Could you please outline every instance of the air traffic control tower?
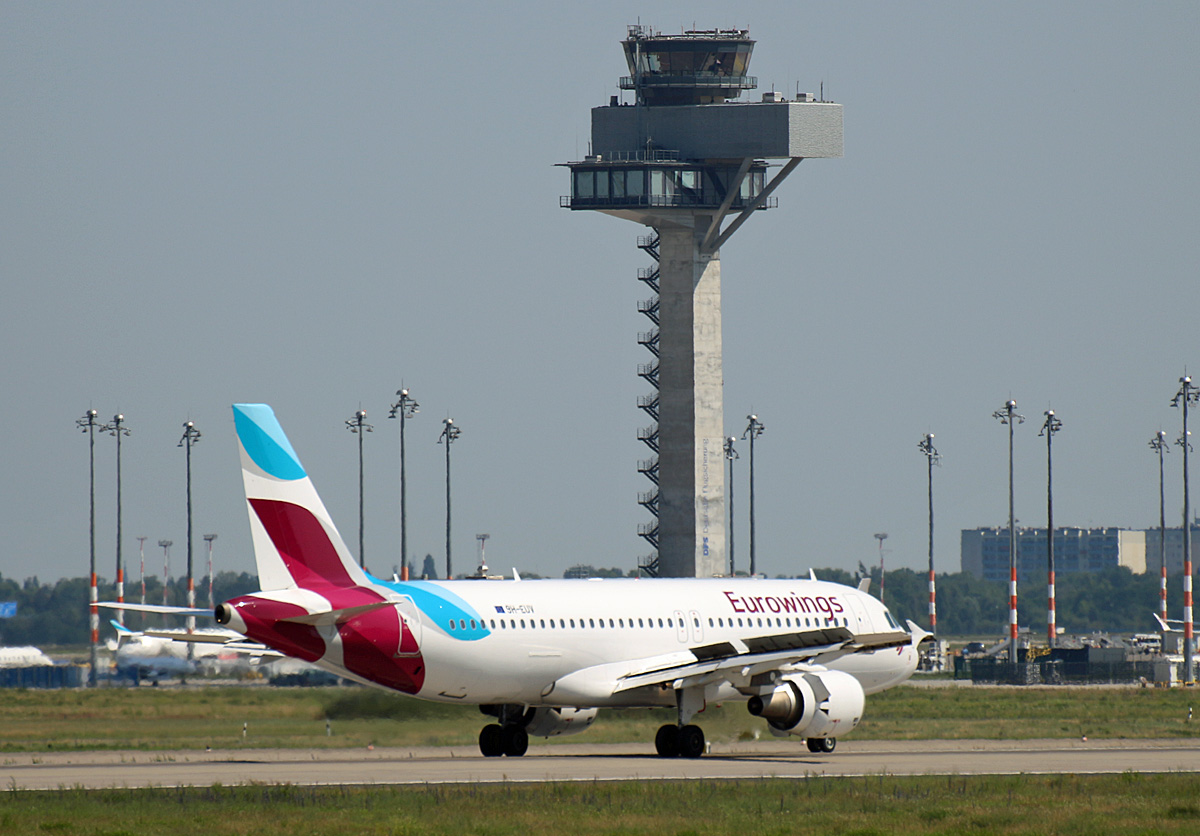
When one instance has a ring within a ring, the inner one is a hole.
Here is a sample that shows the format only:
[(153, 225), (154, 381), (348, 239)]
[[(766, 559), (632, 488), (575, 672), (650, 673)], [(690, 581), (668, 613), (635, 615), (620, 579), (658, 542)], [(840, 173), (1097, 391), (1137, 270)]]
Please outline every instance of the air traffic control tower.
[(666, 577), (707, 577), (729, 573), (726, 554), (720, 248), (754, 212), (776, 206), (772, 193), (803, 159), (839, 157), (843, 154), (842, 106), (801, 94), (792, 101), (777, 93), (762, 94), (761, 101), (734, 101), (758, 84), (748, 71), (754, 43), (746, 30), (689, 31), (666, 36), (641, 25), (631, 26), (623, 44), (630, 75), (620, 79), (620, 88), (634, 93), (631, 105), (614, 95), (607, 106), (593, 108), (590, 154), (584, 160), (565, 164), (571, 169), (571, 194), (560, 202), (569, 209), (598, 211), (649, 226), (654, 233), (640, 237), (637, 245), (657, 262), (637, 275), (656, 294), (638, 305), (654, 326), (637, 337), (653, 356), (638, 372), (655, 390), (637, 403), (655, 422), (637, 434), (653, 454), (637, 466), (654, 484), (638, 500), (655, 518), (638, 529), (656, 551), (638, 561), (648, 574)]

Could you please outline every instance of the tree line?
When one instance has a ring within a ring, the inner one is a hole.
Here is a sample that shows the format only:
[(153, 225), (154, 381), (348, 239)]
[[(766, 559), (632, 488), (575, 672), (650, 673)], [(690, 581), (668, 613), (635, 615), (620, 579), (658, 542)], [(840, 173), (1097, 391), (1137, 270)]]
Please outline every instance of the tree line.
[[(1153, 632), (1158, 628), (1151, 614), (1158, 611), (1159, 579), (1154, 573), (1135, 574), (1123, 566), (1098, 572), (1060, 575), (1056, 590), (1056, 621), (1067, 633), (1084, 634), (1098, 631), (1118, 633)], [(0, 602), (16, 602), (16, 616), (0, 619), (0, 645), (79, 645), (89, 643), (87, 578), (71, 578), (43, 584), (34, 576), (19, 583), (0, 575)], [(964, 572), (937, 575), (938, 635), (1003, 637), (1008, 621), (1008, 584), (980, 579)], [(928, 629), (928, 573), (900, 568), (885, 573), (884, 601), (899, 620), (909, 619)], [(1018, 624), (1039, 638), (1045, 634), (1047, 595), (1045, 583), (1029, 583), (1018, 588)], [(257, 578), (249, 573), (219, 572), (213, 580), (215, 602), (258, 590)], [(837, 569), (815, 570), (820, 579), (856, 586), (863, 577), (871, 577), (871, 593), (880, 596), (879, 568), (852, 573)], [(143, 626), (181, 626), (180, 619), (127, 612), (126, 624), (135, 630)], [(1182, 575), (1169, 578), (1168, 610), (1173, 618), (1182, 614)], [(626, 573), (619, 569), (597, 569), (580, 566), (567, 570), (567, 577), (623, 577)], [(186, 580), (180, 577), (167, 584), (167, 602), (174, 605), (186, 604)], [(146, 601), (157, 604), (164, 600), (161, 578), (146, 578)], [(101, 601), (116, 601), (115, 584), (101, 579), (98, 592)], [(113, 610), (101, 610), (101, 637), (106, 638), (115, 634), (107, 622), (116, 615)], [(207, 606), (207, 577), (196, 582), (196, 605)], [(140, 582), (126, 584), (126, 601), (140, 601)]]

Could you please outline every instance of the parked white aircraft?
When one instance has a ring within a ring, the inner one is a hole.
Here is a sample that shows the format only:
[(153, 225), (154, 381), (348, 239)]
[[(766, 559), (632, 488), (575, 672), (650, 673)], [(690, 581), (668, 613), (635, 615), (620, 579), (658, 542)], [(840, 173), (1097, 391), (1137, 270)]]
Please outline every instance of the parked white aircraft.
[(705, 750), (704, 733), (692, 720), (710, 703), (741, 700), (778, 736), (804, 737), (811, 752), (832, 752), (838, 737), (857, 726), (866, 695), (900, 684), (914, 672), (924, 632), (910, 622), (906, 633), (881, 602), (860, 589), (814, 580), (714, 579), (582, 580), (513, 580), (387, 581), (368, 575), (352, 558), (269, 405), (241, 404), (233, 407), (261, 592), (230, 599), (216, 608), (216, 621), (255, 642), (352, 680), (437, 702), (477, 704), (497, 721), (482, 728), (478, 743), (484, 756), (524, 755), (530, 735), (546, 737), (586, 730), (601, 707), (671, 707), (678, 720), (659, 729), (655, 742), (659, 755), (697, 757)]
[(16, 646), (12, 647), (0, 647), (0, 667), (15, 667), (48, 666), (54, 664), (53, 660), (44, 654), (39, 648), (32, 646)]

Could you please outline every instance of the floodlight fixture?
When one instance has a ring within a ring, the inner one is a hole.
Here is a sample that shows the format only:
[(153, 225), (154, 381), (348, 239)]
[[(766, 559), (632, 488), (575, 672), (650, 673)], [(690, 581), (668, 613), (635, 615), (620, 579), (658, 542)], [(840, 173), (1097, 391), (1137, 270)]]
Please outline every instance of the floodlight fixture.
[(1149, 446), (1157, 455), (1159, 466), (1160, 508), (1160, 533), (1159, 537), (1160, 567), (1160, 616), (1165, 626), (1168, 614), (1167, 601), (1167, 583), (1165, 509), (1164, 454), (1170, 451), (1170, 444), (1166, 441), (1167, 435), (1165, 431), (1159, 430), (1149, 442)]

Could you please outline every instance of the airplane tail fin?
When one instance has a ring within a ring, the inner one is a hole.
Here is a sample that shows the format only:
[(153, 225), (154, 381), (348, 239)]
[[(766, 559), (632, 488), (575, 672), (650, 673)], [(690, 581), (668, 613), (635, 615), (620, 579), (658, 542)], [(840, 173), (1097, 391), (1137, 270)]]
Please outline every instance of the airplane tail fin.
[(233, 409), (239, 443), (244, 485), (258, 574), (263, 589), (311, 588), (356, 586), (368, 583), (366, 575), (352, 557), (270, 406), (263, 404), (234, 404)]

